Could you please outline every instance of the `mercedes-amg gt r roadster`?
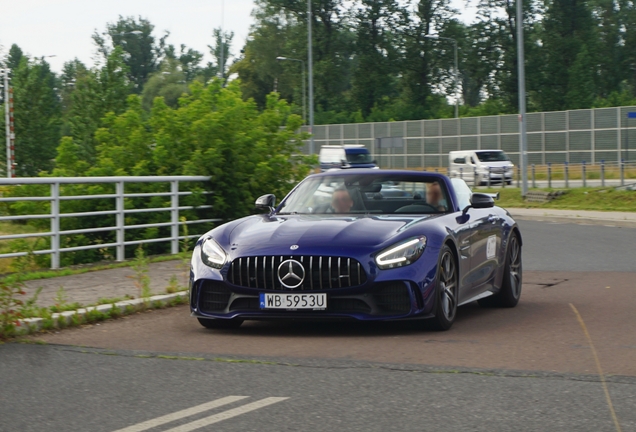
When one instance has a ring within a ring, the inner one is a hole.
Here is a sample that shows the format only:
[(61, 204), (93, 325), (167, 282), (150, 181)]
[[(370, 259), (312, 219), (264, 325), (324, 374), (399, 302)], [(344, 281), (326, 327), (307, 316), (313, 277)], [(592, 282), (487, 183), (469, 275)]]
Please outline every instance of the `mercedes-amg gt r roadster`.
[(517, 224), (506, 210), (495, 206), (493, 195), (472, 192), (463, 180), (429, 172), (360, 169), (332, 171), (309, 176), (301, 182), (277, 205), (273, 194), (259, 197), (255, 205), (265, 213), (246, 217), (215, 227), (197, 241), (191, 263), (190, 312), (207, 328), (236, 328), (245, 320), (294, 319), (386, 320), (427, 319), (439, 330), (448, 330), (455, 320), (458, 306), (475, 301), (484, 306), (514, 307), (518, 303), (522, 287), (521, 235)]

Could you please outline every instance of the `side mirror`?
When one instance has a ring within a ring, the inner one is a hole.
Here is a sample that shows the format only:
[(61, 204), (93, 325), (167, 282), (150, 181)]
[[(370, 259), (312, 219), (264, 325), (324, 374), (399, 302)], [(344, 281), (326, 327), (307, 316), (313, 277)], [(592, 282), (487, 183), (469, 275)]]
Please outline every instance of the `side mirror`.
[(463, 214), (465, 214), (471, 207), (477, 209), (481, 209), (490, 208), (494, 207), (494, 200), (492, 196), (487, 194), (481, 193), (473, 193), (470, 198), (470, 205), (463, 209)]
[(478, 193), (473, 193), (470, 198), (470, 202), (472, 207), (477, 209), (490, 208), (494, 207), (494, 200), (492, 196), (486, 194)]
[(347, 165), (347, 161), (345, 160), (341, 160), (341, 164), (339, 164), (343, 167), (346, 167)]
[(271, 211), (275, 208), (276, 199), (275, 195), (271, 194), (267, 194), (260, 197), (255, 201), (255, 207), (258, 209), (266, 209)]

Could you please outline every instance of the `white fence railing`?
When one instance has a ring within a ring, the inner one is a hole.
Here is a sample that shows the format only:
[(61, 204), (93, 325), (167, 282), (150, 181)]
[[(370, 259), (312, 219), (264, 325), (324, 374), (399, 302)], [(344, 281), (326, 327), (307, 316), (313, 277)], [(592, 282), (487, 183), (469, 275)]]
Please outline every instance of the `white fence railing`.
[[(210, 177), (200, 176), (123, 176), (119, 177), (54, 177), (32, 178), (0, 178), (0, 186), (37, 185), (50, 185), (50, 195), (43, 196), (0, 197), (0, 203), (49, 201), (51, 211), (47, 214), (0, 215), (0, 221), (21, 221), (33, 219), (50, 219), (50, 231), (44, 232), (0, 235), (0, 241), (5, 240), (45, 237), (51, 237), (50, 248), (42, 250), (13, 252), (0, 254), (0, 258), (8, 258), (25, 256), (31, 253), (37, 255), (49, 254), (51, 258), (51, 268), (56, 269), (60, 267), (60, 253), (102, 248), (116, 248), (116, 261), (123, 261), (125, 257), (125, 246), (161, 242), (170, 242), (172, 255), (179, 253), (179, 241), (188, 238), (196, 238), (201, 234), (180, 235), (180, 226), (188, 224), (203, 224), (216, 222), (220, 219), (203, 219), (180, 221), (180, 211), (211, 208), (210, 204), (195, 207), (179, 205), (180, 197), (192, 195), (193, 191), (179, 191), (180, 182), (207, 182)], [(61, 247), (60, 240), (61, 236), (100, 232), (114, 231), (116, 240), (111, 243), (90, 244), (81, 246)], [(59, 229), (63, 218), (115, 215), (115, 225), (111, 226), (64, 230)], [(66, 200), (113, 199), (112, 209), (96, 211), (65, 213), (60, 212), (60, 203)], [(115, 184), (115, 193), (80, 195), (62, 195), (61, 186), (72, 184)], [(162, 207), (125, 209), (125, 198), (157, 197), (158, 196), (170, 197), (170, 207)], [(170, 221), (166, 222), (126, 225), (125, 215), (150, 212), (169, 212)], [(125, 241), (125, 232), (129, 230), (149, 228), (170, 227), (170, 236), (166, 237)], [(164, 192), (138, 193), (125, 193), (126, 185), (135, 183), (169, 183), (169, 190)], [(202, 194), (212, 194), (207, 191)]]

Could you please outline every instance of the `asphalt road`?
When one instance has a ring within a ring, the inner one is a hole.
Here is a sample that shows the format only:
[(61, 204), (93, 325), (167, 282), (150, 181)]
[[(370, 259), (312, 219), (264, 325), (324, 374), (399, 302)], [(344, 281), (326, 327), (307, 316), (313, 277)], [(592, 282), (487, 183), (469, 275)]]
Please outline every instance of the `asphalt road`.
[(521, 230), (523, 245), (523, 260), (524, 270), (544, 272), (553, 271), (582, 272), (588, 271), (595, 272), (636, 272), (636, 228), (583, 225), (568, 223), (537, 222), (524, 220), (518, 222)]
[(481, 309), (473, 303), (460, 309), (455, 327), (448, 332), (436, 333), (417, 322), (395, 323), (274, 323), (250, 322), (234, 331), (207, 331), (188, 315), (186, 307), (144, 313), (114, 321), (35, 337), (47, 345), (9, 344), (0, 347), (0, 431), (130, 431), (349, 430), (436, 430), (505, 431), (514, 430), (613, 431), (615, 427), (590, 346), (570, 305), (574, 305), (584, 320), (605, 373), (610, 398), (623, 431), (636, 431), (636, 281), (633, 253), (636, 229), (521, 221), (524, 244), (524, 290), (520, 304), (515, 309)]

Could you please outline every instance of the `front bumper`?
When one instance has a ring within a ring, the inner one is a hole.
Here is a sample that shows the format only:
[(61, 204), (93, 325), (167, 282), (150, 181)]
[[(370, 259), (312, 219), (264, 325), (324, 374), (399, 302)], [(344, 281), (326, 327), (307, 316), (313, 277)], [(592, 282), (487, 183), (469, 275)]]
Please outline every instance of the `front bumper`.
[[(200, 279), (192, 283), (190, 299), (190, 306), (193, 317), (224, 319), (238, 318), (262, 320), (273, 319), (317, 319), (391, 320), (410, 318), (426, 318), (432, 316), (434, 304), (433, 293), (435, 284), (430, 282), (426, 288), (409, 281), (389, 281), (370, 283), (358, 288), (305, 291), (299, 293), (327, 293), (327, 308), (323, 310), (298, 310), (260, 309), (259, 293), (281, 293), (281, 291), (250, 289), (233, 285), (221, 280)], [(298, 293), (291, 290), (284, 293)]]
[(493, 181), (497, 181), (497, 180), (501, 181), (503, 177), (507, 180), (512, 180), (513, 178), (513, 170), (508, 170), (504, 172), (500, 171), (501, 172), (488, 172), (486, 171), (478, 173), (480, 174), (478, 175), (484, 179), (488, 179), (489, 175), (492, 182)]

